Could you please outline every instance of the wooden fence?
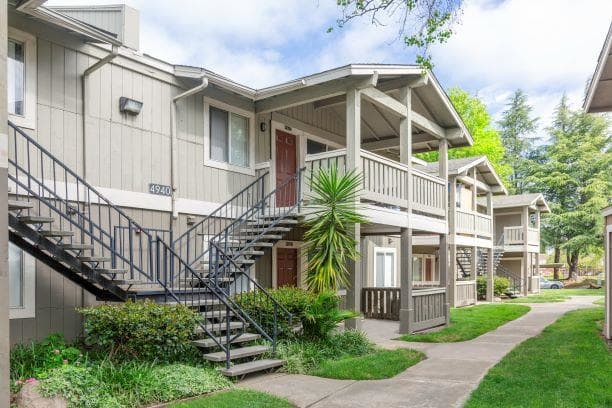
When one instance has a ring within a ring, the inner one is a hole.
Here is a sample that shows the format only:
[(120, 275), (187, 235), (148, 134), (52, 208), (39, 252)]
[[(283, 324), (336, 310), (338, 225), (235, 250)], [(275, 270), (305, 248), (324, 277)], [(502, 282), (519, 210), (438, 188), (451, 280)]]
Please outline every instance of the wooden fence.
[(464, 306), (475, 304), (477, 300), (477, 290), (476, 281), (472, 280), (468, 281), (457, 281), (455, 288), (455, 307), (459, 307)]
[(361, 300), (363, 313), (366, 318), (394, 320), (399, 320), (400, 300), (400, 288), (388, 287), (366, 287), (362, 289), (362, 296)]

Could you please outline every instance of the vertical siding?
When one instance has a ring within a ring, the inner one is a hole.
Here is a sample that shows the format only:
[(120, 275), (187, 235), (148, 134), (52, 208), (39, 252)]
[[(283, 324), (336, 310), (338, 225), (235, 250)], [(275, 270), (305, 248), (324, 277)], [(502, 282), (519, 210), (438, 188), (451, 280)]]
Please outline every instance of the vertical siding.
[(282, 114), (308, 124), (339, 135), (344, 135), (346, 131), (344, 121), (336, 115), (332, 109), (321, 109), (315, 110), (312, 103), (305, 104), (289, 108), (279, 111)]

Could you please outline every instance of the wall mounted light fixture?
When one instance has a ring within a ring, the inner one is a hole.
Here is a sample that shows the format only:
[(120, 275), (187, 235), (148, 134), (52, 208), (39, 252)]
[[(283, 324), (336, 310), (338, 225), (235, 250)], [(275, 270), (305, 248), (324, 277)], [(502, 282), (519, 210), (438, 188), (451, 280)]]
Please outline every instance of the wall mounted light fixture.
[(138, 115), (142, 109), (143, 103), (139, 101), (125, 97), (120, 97), (119, 104), (119, 108), (121, 113), (127, 113), (133, 115)]

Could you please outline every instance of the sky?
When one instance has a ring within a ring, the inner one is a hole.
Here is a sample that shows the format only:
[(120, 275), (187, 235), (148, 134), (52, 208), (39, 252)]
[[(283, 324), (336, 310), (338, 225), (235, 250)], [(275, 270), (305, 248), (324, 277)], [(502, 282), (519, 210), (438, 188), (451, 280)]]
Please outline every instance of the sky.
[[(390, 19), (385, 26), (373, 26), (367, 18), (327, 32), (341, 14), (334, 0), (233, 0), (229, 1), (193, 0), (125, 0), (126, 4), (140, 10), (141, 38), (141, 52), (177, 64), (202, 66), (246, 85), (259, 88), (350, 63), (413, 63), (415, 55), (399, 38), (395, 19)], [(526, 92), (540, 126), (538, 134), (543, 140), (554, 109), (565, 92), (574, 108), (581, 108), (586, 83), (592, 75), (612, 17), (612, 0), (465, 0), (461, 17), (449, 42), (432, 48), (435, 74), (445, 89), (458, 86), (480, 97), (487, 105), (494, 118), (499, 119), (512, 92), (519, 88)], [(47, 5), (98, 4), (116, 4), (118, 0), (50, 0)]]

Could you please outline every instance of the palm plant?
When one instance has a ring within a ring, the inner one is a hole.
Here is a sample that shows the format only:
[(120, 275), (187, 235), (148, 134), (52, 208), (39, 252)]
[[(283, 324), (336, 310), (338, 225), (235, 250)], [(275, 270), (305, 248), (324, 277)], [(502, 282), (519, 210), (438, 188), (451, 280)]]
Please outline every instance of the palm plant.
[(357, 261), (359, 256), (356, 247), (359, 237), (355, 237), (351, 227), (357, 223), (365, 223), (366, 219), (358, 213), (357, 203), (358, 196), (362, 183), (361, 175), (353, 171), (340, 175), (337, 168), (333, 166), (328, 169), (321, 169), (310, 179), (311, 191), (308, 204), (310, 215), (305, 223), (307, 228), (304, 238), (308, 257), (307, 274), (306, 282), (311, 291), (320, 292), (331, 290), (336, 291), (339, 287), (348, 285), (348, 274), (347, 261)]

